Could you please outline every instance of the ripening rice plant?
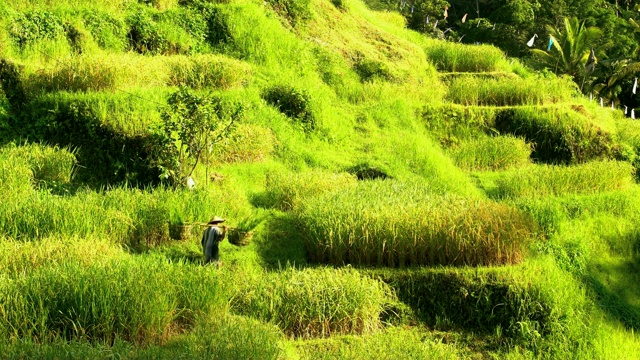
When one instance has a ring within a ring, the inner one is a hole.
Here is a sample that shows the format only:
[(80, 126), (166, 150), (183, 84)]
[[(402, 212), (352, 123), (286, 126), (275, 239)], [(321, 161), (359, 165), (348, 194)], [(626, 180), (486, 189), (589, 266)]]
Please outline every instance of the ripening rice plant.
[(454, 78), (449, 86), (447, 100), (463, 105), (492, 106), (537, 105), (560, 102), (569, 100), (576, 92), (575, 87), (571, 85), (569, 80), (561, 78), (551, 80), (532, 77), (527, 79), (517, 78), (489, 79), (468, 76)]
[(629, 189), (634, 183), (634, 169), (632, 165), (626, 162), (612, 161), (596, 161), (584, 164), (572, 166), (563, 166), (541, 165), (527, 167), (503, 173), (496, 180), (496, 189), (489, 194), (493, 197), (498, 198), (534, 197), (570, 194), (591, 194), (605, 191)]
[(386, 180), (362, 182), (356, 187), (318, 197), (308, 202), (298, 216), (306, 245), (309, 260), (318, 263), (399, 266), (436, 265), (477, 266), (509, 264), (517, 263), (523, 259), (529, 244), (535, 237), (536, 226), (532, 219), (516, 209), (505, 204), (481, 199), (467, 199), (451, 195), (432, 195), (420, 184)]
[(140, 344), (156, 343), (166, 340), (172, 330), (193, 323), (196, 317), (201, 315), (212, 316), (214, 311), (226, 311), (226, 296), (214, 274), (202, 267), (186, 264), (170, 264), (151, 257), (120, 257), (104, 262), (87, 265), (71, 260), (41, 266), (24, 273), (0, 275), (0, 337), (9, 340), (28, 339), (45, 342), (55, 339), (82, 340), (98, 343), (113, 342), (116, 338)]
[(510, 136), (496, 136), (494, 137), (483, 137), (467, 140), (456, 146), (452, 146), (448, 151), (457, 166), (467, 171), (493, 171), (519, 167), (523, 166), (530, 163), (531, 145), (525, 142), (522, 138), (518, 138)]
[(452, 72), (483, 72), (504, 71), (509, 69), (509, 65), (506, 60), (504, 53), (496, 47), (487, 45), (475, 46), (466, 45), (445, 41), (434, 41), (426, 47), (425, 51), (429, 60), (435, 65), (438, 70)]
[(339, 269), (327, 268), (297, 270), (290, 268), (283, 271), (260, 277), (256, 283), (247, 283), (232, 301), (232, 306), (236, 311), (276, 324), (289, 336), (306, 338), (317, 337), (325, 337), (341, 334), (361, 334), (371, 332), (381, 327), (380, 316), (385, 306), (391, 299), (390, 289), (383, 283), (360, 274), (355, 270), (348, 268)]

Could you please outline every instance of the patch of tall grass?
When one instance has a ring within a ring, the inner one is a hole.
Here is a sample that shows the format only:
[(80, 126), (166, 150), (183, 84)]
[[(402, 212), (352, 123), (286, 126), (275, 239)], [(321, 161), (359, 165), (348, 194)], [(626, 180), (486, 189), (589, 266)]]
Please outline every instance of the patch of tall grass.
[(624, 189), (588, 194), (564, 194), (557, 196), (535, 197), (525, 197), (513, 199), (515, 206), (532, 215), (542, 227), (548, 235), (552, 235), (563, 224), (573, 220), (595, 218), (604, 215), (633, 221), (640, 212), (640, 203), (637, 199), (640, 195), (635, 187), (629, 187)]
[(486, 107), (466, 106), (448, 103), (446, 104), (431, 104), (424, 106), (421, 114), (424, 124), (434, 138), (438, 140), (445, 148), (454, 145), (465, 139), (481, 137), (487, 133), (495, 124), (495, 119), (499, 110), (493, 107)]
[(536, 197), (569, 194), (593, 194), (599, 192), (628, 189), (634, 184), (633, 171), (633, 166), (627, 162), (607, 161), (601, 161), (572, 166), (562, 166), (542, 165), (523, 168), (503, 173), (496, 178), (496, 189), (489, 192), (490, 196), (498, 199), (524, 197)]
[(256, 283), (248, 282), (232, 300), (232, 308), (239, 313), (249, 315), (277, 325), (289, 336), (301, 338), (324, 337), (341, 334), (360, 334), (372, 332), (381, 327), (380, 316), (391, 297), (389, 289), (380, 282), (361, 275), (357, 271), (347, 268), (342, 269), (324, 268), (297, 270), (289, 268), (279, 272), (263, 276)]
[(149, 258), (121, 258), (100, 264), (82, 265), (76, 262), (66, 261), (33, 269), (28, 274), (11, 277), (3, 276), (0, 282), (2, 311), (0, 315), (0, 333), (4, 339), (31, 339), (44, 342), (58, 338), (106, 342), (110, 342), (118, 338), (140, 344), (154, 343), (167, 340), (173, 326), (193, 322), (196, 314), (212, 315), (214, 310), (225, 311), (226, 298), (218, 279), (206, 268), (177, 264), (169, 264)]
[(101, 194), (88, 190), (82, 190), (71, 196), (60, 197), (48, 193), (38, 192), (0, 204), (0, 227), (7, 236), (22, 240), (35, 240), (53, 235), (86, 237), (91, 236), (100, 236), (134, 250), (143, 250), (169, 241), (169, 223), (178, 224), (182, 223), (205, 222), (214, 215), (237, 218), (246, 211), (247, 202), (244, 194), (232, 188), (219, 186), (195, 191), (175, 191), (159, 189), (151, 192), (129, 189), (114, 189)]
[(215, 320), (199, 322), (192, 332), (174, 335), (163, 344), (158, 345), (148, 344), (142, 347), (138, 347), (121, 339), (117, 339), (112, 343), (91, 343), (84, 340), (78, 340), (67, 341), (63, 339), (56, 339), (50, 342), (39, 343), (29, 339), (23, 339), (11, 341), (4, 340), (0, 342), (0, 350), (6, 358), (13, 359), (35, 358), (48, 360), (65, 359), (83, 360), (88, 359), (106, 360), (115, 358), (130, 359), (158, 359), (169, 360), (181, 358), (188, 354), (189, 359), (203, 359), (257, 360), (270, 359), (274, 360), (286, 358), (282, 346), (283, 339), (282, 334), (272, 325), (264, 324), (254, 319), (240, 316), (226, 315)]
[(521, 262), (531, 242), (535, 238), (536, 226), (530, 217), (508, 205), (480, 199), (466, 199), (452, 195), (444, 196), (432, 194), (427, 187), (413, 183), (386, 180), (361, 182), (357, 188), (352, 188), (318, 197), (309, 202), (298, 215), (306, 244), (309, 261), (341, 265), (345, 264), (397, 266), (440, 265), (472, 266), (509, 264)]
[(169, 57), (165, 59), (170, 69), (169, 74), (169, 85), (176, 86), (188, 86), (195, 89), (208, 88), (214, 88), (227, 89), (247, 85), (252, 76), (252, 70), (250, 66), (243, 62), (222, 56), (206, 54), (207, 55), (188, 56), (179, 56)]
[(267, 174), (265, 187), (265, 192), (263, 202), (267, 205), (285, 211), (287, 211), (299, 208), (305, 201), (314, 196), (329, 192), (333, 192), (356, 186), (356, 177), (350, 174), (344, 173), (332, 173), (327, 171), (317, 170), (309, 170), (298, 172), (278, 172)]
[[(39, 144), (32, 144), (24, 146), (17, 146), (13, 143), (0, 148), (0, 152), (4, 155), (6, 159), (0, 159), (1, 164), (8, 158), (18, 159), (26, 163), (33, 172), (33, 181), (37, 182), (52, 183), (67, 183), (71, 182), (74, 166), (76, 161), (74, 153), (66, 149), (61, 149), (57, 147), (51, 147)], [(30, 178), (22, 173), (20, 176), (24, 179)]]
[(352, 336), (334, 337), (327, 339), (315, 339), (296, 344), (302, 359), (318, 359), (327, 360), (331, 359), (352, 360), (385, 359), (434, 359), (453, 360), (465, 358), (464, 353), (456, 344), (445, 343), (443, 339), (439, 339), (425, 331), (418, 331), (414, 328), (397, 328), (391, 327), (386, 329), (381, 333), (356, 337)]
[(106, 91), (110, 92), (132, 88), (148, 88), (168, 86), (186, 86), (197, 89), (208, 88), (217, 88), (226, 89), (246, 85), (251, 79), (252, 71), (250, 66), (240, 61), (217, 55), (208, 54), (189, 56), (163, 56), (151, 57), (133, 54), (97, 53), (70, 57), (63, 62), (56, 62), (42, 68), (27, 70), (23, 82), (26, 91), (33, 96), (45, 92), (64, 91), (73, 92)]
[(540, 78), (527, 78), (483, 79), (472, 76), (467, 77), (457, 77), (450, 82), (447, 100), (461, 105), (500, 106), (531, 105), (541, 105), (568, 101), (578, 93), (574, 85), (569, 79), (561, 78), (551, 80)]
[(425, 47), (425, 52), (429, 61), (433, 63), (438, 70), (452, 72), (484, 72), (505, 71), (510, 70), (504, 53), (496, 47), (487, 45), (474, 46), (461, 44), (447, 41), (431, 41)]
[(258, 162), (263, 161), (269, 157), (273, 152), (278, 142), (272, 130), (261, 126), (246, 124), (240, 124), (234, 131), (233, 136), (220, 142), (213, 151), (212, 156), (213, 160), (225, 163), (246, 162)]
[(496, 136), (494, 137), (483, 137), (474, 139), (470, 139), (457, 145), (451, 146), (448, 150), (456, 165), (466, 171), (490, 171), (505, 170), (524, 166), (530, 163), (530, 158), (532, 147), (521, 138), (509, 136)]

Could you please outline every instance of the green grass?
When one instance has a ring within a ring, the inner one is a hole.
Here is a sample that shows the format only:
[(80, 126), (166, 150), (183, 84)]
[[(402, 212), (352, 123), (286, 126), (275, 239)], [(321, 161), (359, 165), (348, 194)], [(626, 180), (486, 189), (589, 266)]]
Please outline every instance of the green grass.
[(519, 169), (497, 175), (495, 181), (496, 185), (494, 189), (489, 189), (489, 194), (495, 198), (537, 197), (570, 194), (590, 194), (607, 191), (630, 188), (635, 181), (632, 175), (633, 167), (627, 162), (604, 161), (566, 167), (560, 166), (538, 166)]
[(450, 83), (447, 98), (451, 102), (464, 105), (497, 106), (530, 105), (542, 105), (570, 101), (577, 91), (569, 80), (564, 79), (522, 78), (486, 79), (470, 76), (468, 77), (456, 77)]
[(509, 68), (506, 57), (502, 51), (495, 47), (486, 45), (476, 46), (472, 46), (464, 45), (452, 42), (438, 41), (432, 41), (426, 46), (425, 51), (429, 60), (435, 65), (438, 70), (449, 72), (488, 72), (505, 70)]
[[(28, 276), (5, 277), (2, 282), (3, 312), (0, 322), (0, 331), (5, 339), (32, 339), (45, 342), (57, 338), (86, 340), (100, 342), (113, 341), (116, 337), (139, 344), (159, 342), (168, 337), (172, 324), (187, 324), (194, 321), (197, 313), (210, 314), (217, 309), (224, 311), (224, 296), (218, 281), (205, 268), (172, 265), (152, 260), (135, 260), (126, 258), (85, 266), (67, 260), (55, 265), (46, 265), (31, 271)], [(194, 292), (198, 294), (197, 299), (190, 295)]]
[[(614, 359), (639, 357), (640, 293), (635, 290), (639, 211), (637, 175), (640, 132), (630, 119), (578, 96), (575, 85), (565, 79), (534, 72), (516, 59), (507, 59), (498, 48), (439, 41), (407, 29), (402, 14), (370, 11), (361, 0), (272, 1), (266, 5), (254, 1), (134, 0), (0, 1), (0, 58), (17, 65), (21, 77), (12, 77), (5, 65), (0, 94), (0, 355), (7, 358), (244, 359), (494, 358), (507, 359)], [(245, 113), (233, 135), (211, 148), (194, 174), (195, 189), (160, 187), (154, 171), (154, 131), (169, 95), (178, 85), (242, 105)], [(256, 218), (253, 238), (247, 247), (221, 242), (222, 267), (203, 266), (199, 226), (194, 226), (184, 241), (169, 238), (169, 224), (203, 222), (216, 215), (226, 218), (229, 227), (243, 227)], [(286, 105), (282, 92), (268, 102), (262, 98), (272, 88), (295, 94)], [(27, 98), (17, 96), (22, 85)]]
[(505, 170), (524, 166), (530, 163), (531, 145), (526, 143), (523, 139), (509, 136), (500, 136), (496, 137), (486, 137), (468, 140), (456, 145), (452, 145), (448, 150), (456, 165), (467, 171), (492, 171)]
[(319, 268), (302, 270), (288, 269), (265, 276), (255, 282), (249, 282), (239, 287), (239, 291), (232, 301), (232, 308), (241, 314), (253, 316), (276, 325), (287, 335), (300, 338), (326, 337), (343, 334), (360, 334), (373, 332), (381, 328), (380, 316), (385, 309), (385, 305), (392, 301), (389, 289), (378, 281), (360, 275), (357, 271), (350, 269)]

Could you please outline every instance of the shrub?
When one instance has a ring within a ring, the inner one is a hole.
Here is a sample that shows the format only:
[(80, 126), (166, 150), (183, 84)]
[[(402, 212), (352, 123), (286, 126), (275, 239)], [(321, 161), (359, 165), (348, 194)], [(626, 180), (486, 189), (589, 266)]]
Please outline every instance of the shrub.
[(504, 204), (484, 200), (466, 199), (453, 196), (432, 195), (424, 186), (392, 180), (360, 182), (357, 187), (316, 197), (297, 213), (306, 246), (309, 260), (316, 263), (398, 266), (437, 265), (475, 266), (517, 263), (522, 260), (530, 243), (535, 237), (536, 227), (531, 219), (516, 209)]
[(311, 99), (308, 93), (287, 85), (276, 85), (265, 90), (262, 94), (262, 98), (269, 104), (276, 107), (278, 110), (301, 126), (306, 131), (313, 131), (316, 127), (316, 119), (311, 108)]
[(299, 24), (305, 20), (310, 19), (312, 15), (310, 7), (310, 0), (267, 0), (272, 7), (277, 13), (288, 21), (294, 27)]
[(390, 71), (388, 67), (385, 63), (379, 61), (364, 59), (356, 62), (354, 66), (354, 70), (358, 73), (362, 81), (373, 81), (377, 79), (389, 81), (389, 80), (393, 80), (393, 76)]
[(318, 268), (301, 270), (289, 269), (263, 277), (257, 283), (247, 284), (233, 300), (232, 308), (243, 314), (250, 315), (277, 325), (288, 335), (302, 338), (319, 337), (341, 334), (360, 334), (374, 331), (381, 326), (380, 317), (386, 303), (391, 299), (389, 290), (379, 282), (363, 276), (351, 269)]
[(14, 115), (18, 115), (22, 111), (24, 106), (28, 101), (23, 87), (21, 69), (14, 63), (5, 59), (0, 59), (0, 84), (9, 106), (9, 110)]
[(91, 11), (85, 11), (82, 16), (85, 26), (99, 46), (103, 48), (118, 51), (124, 50), (128, 41), (127, 38), (127, 25), (125, 21), (107, 12), (101, 12), (93, 8)]
[(164, 54), (170, 51), (171, 45), (166, 35), (162, 31), (160, 26), (153, 18), (150, 12), (143, 9), (139, 9), (127, 17), (127, 21), (130, 30), (127, 36), (129, 39), (129, 45), (131, 49), (142, 54), (148, 53), (155, 54)]
[(210, 45), (216, 48), (224, 47), (233, 42), (233, 37), (229, 23), (230, 22), (229, 15), (220, 8), (219, 7), (207, 8), (208, 17), (207, 18), (208, 31), (207, 38)]
[(324, 171), (308, 171), (291, 173), (289, 172), (278, 172), (267, 174), (265, 194), (265, 205), (277, 208), (283, 211), (287, 211), (301, 207), (303, 203), (314, 196), (355, 186), (356, 180), (354, 176), (342, 173), (338, 174)]
[(583, 116), (576, 112), (559, 108), (540, 109), (536, 108), (519, 108), (517, 109), (506, 109), (499, 112), (496, 118), (495, 127), (500, 133), (523, 137), (534, 146), (532, 156), (535, 159), (546, 163), (563, 164), (580, 163), (595, 159), (612, 158), (615, 148), (611, 134), (591, 122)]
[(233, 130), (243, 111), (242, 107), (235, 104), (230, 104), (217, 96), (203, 97), (183, 87), (171, 95), (168, 100), (169, 108), (162, 114), (163, 128), (159, 130), (157, 137), (159, 139), (156, 147), (161, 153), (157, 165), (162, 172), (161, 176), (176, 182), (181, 181), (191, 176), (201, 160), (207, 160), (214, 146), (229, 136)]
[(520, 167), (529, 163), (532, 149), (531, 145), (526, 143), (523, 139), (509, 136), (497, 136), (495, 137), (484, 137), (467, 140), (456, 146), (452, 146), (448, 151), (451, 155), (456, 165), (467, 171), (490, 171), (503, 170), (515, 167)]
[(12, 25), (9, 32), (19, 47), (24, 48), (25, 46), (40, 40), (52, 40), (65, 35), (64, 22), (58, 15), (47, 11), (34, 11), (36, 10), (25, 13), (18, 13), (13, 20)]
[(501, 174), (496, 181), (496, 189), (490, 192), (491, 196), (497, 198), (530, 197), (536, 197), (552, 195), (573, 194), (587, 194), (605, 191), (629, 188), (634, 182), (632, 165), (625, 162), (601, 161), (566, 167), (556, 166), (536, 166), (519, 169)]

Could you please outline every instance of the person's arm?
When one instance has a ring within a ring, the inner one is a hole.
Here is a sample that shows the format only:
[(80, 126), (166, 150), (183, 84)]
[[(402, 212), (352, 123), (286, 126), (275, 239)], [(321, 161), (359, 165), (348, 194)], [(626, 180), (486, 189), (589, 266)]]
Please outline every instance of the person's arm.
[(227, 230), (227, 226), (223, 224), (221, 234), (220, 241), (224, 240), (226, 235)]

